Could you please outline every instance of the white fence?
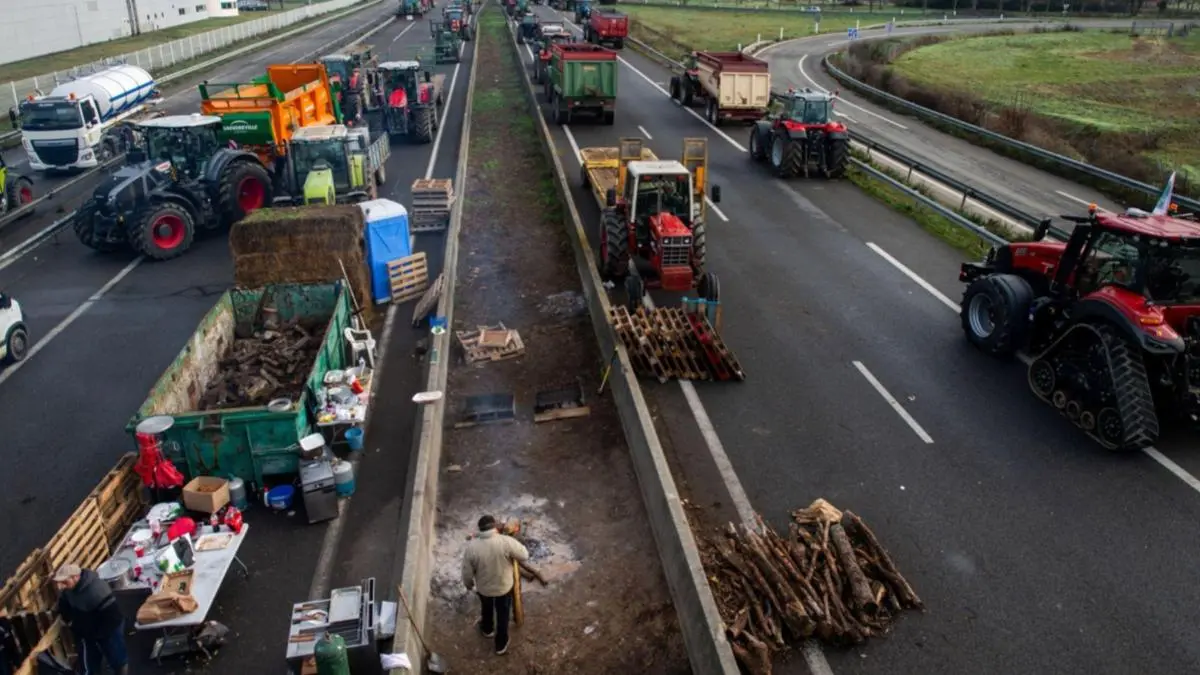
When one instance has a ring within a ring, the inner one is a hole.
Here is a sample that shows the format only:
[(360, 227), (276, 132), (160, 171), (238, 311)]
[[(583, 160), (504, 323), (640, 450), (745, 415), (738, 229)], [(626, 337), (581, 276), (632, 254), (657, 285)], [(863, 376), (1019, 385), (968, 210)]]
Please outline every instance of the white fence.
[(23, 98), (40, 90), (46, 94), (60, 81), (66, 81), (77, 75), (95, 71), (114, 64), (126, 63), (145, 68), (155, 75), (182, 62), (187, 62), (199, 57), (318, 16), (359, 4), (366, 0), (327, 0), (284, 12), (278, 12), (253, 20), (198, 34), (134, 52), (74, 67), (70, 70), (48, 73), (35, 77), (0, 85), (0, 115), (7, 116), (7, 111)]

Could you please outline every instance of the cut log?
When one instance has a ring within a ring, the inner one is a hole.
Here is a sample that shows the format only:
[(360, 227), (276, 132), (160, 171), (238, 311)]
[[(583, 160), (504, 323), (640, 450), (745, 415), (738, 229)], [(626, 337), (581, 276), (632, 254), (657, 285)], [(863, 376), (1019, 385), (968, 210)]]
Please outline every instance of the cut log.
[(767, 644), (750, 633), (743, 633), (741, 637), (745, 643), (744, 647), (739, 641), (730, 642), (736, 659), (743, 667), (748, 675), (771, 675), (772, 669), (770, 654)]
[(857, 515), (850, 511), (846, 511), (843, 515), (843, 522), (849, 526), (851, 532), (865, 540), (868, 546), (879, 561), (879, 567), (888, 573), (902, 603), (923, 610), (925, 605), (896, 567), (890, 555), (882, 545), (868, 526)]
[(849, 586), (855, 607), (860, 610), (873, 613), (878, 609), (866, 577), (858, 564), (852, 547), (844, 529), (841, 524), (835, 524), (829, 529), (834, 548), (841, 566), (844, 578)]

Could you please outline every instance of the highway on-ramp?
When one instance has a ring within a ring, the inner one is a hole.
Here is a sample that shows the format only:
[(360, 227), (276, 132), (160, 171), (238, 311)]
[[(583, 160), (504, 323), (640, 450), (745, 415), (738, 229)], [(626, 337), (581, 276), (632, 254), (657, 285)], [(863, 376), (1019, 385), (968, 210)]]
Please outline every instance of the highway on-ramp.
[[(1189, 672), (1200, 666), (1200, 615), (1186, 562), (1200, 553), (1191, 529), (1200, 513), (1200, 497), (1193, 487), (1143, 454), (1108, 455), (1029, 393), (1021, 365), (995, 361), (966, 346), (956, 313), (958, 253), (845, 182), (781, 181), (747, 159), (745, 127), (713, 128), (666, 96), (669, 73), (629, 50), (623, 50), (615, 126), (578, 122), (552, 129), (557, 153), (575, 182), (579, 147), (614, 145), (620, 136), (641, 136), (660, 158), (677, 158), (687, 135), (709, 138), (709, 182), (723, 188), (723, 201), (709, 213), (708, 267), (721, 277), (725, 343), (735, 351), (749, 375), (745, 383), (645, 385), (693, 504), (738, 502), (713, 475), (709, 453), (727, 456), (752, 507), (781, 526), (788, 512), (821, 496), (862, 515), (882, 538), (929, 607), (927, 615), (903, 617), (891, 636), (862, 647), (789, 661), (780, 672), (816, 672), (827, 663), (835, 673), (951, 675), (955, 674)], [(596, 249), (597, 208), (591, 194), (576, 183), (573, 195)], [(1159, 448), (1182, 464), (1191, 461), (1186, 443), (1165, 440)]]

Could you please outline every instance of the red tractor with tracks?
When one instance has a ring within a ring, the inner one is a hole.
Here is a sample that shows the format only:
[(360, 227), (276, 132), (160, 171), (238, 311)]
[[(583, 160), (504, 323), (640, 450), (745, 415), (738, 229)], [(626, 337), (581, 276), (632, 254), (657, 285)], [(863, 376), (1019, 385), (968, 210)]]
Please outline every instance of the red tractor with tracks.
[[(646, 287), (684, 293), (695, 288), (704, 300), (719, 301), (719, 285), (715, 274), (706, 271), (706, 214), (705, 191), (707, 156), (707, 138), (685, 138), (682, 161), (660, 160), (637, 138), (621, 138), (618, 147), (591, 147), (581, 149), (583, 185), (591, 188), (601, 209), (600, 238), (600, 272), (608, 279), (624, 279), (630, 305), (640, 305)], [(720, 202), (720, 187), (713, 185), (712, 203)]]
[(752, 161), (768, 163), (776, 174), (785, 179), (801, 175), (807, 178), (815, 173), (828, 178), (839, 178), (844, 176), (850, 156), (849, 133), (845, 125), (832, 120), (834, 95), (807, 89), (792, 90), (784, 94), (771, 92), (769, 117), (755, 123), (750, 133), (749, 152)]
[(1066, 241), (1046, 240), (1049, 221), (1037, 229), (1033, 240), (994, 247), (981, 263), (963, 263), (959, 279), (967, 284), (961, 308), (961, 322), (968, 341), (987, 353), (1002, 356), (1023, 352), (1029, 357), (1028, 382), (1035, 393), (1108, 450), (1136, 450), (1150, 447), (1158, 437), (1160, 414), (1200, 422), (1200, 224), (1191, 218), (1131, 210), (1124, 214), (1102, 212), (1093, 207), (1087, 216), (1062, 216), (1076, 224)]

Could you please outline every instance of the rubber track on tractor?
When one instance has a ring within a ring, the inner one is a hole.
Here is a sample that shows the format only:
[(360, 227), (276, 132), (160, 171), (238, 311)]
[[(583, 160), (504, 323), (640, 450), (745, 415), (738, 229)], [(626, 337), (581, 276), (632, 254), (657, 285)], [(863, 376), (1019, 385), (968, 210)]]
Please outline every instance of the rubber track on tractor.
[(1074, 339), (1076, 330), (1089, 330), (1103, 346), (1112, 389), (1113, 403), (1122, 421), (1123, 443), (1119, 445), (1108, 443), (1094, 430), (1083, 429), (1087, 434), (1104, 447), (1111, 450), (1139, 450), (1153, 445), (1159, 435), (1159, 424), (1147, 372), (1140, 352), (1130, 345), (1129, 341), (1110, 327), (1079, 324), (1072, 327), (1032, 361), (1029, 368), (1031, 389), (1037, 397), (1054, 407), (1053, 402), (1039, 393), (1032, 381), (1033, 364), (1047, 357), (1069, 338)]

